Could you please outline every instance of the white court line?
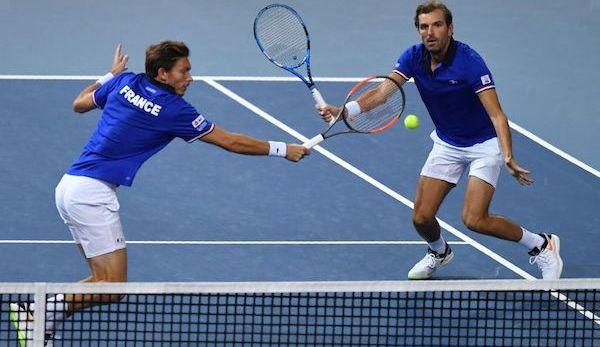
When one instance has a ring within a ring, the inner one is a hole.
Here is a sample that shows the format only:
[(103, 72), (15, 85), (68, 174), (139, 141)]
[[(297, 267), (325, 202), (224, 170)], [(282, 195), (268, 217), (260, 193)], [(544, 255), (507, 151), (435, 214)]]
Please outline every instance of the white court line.
[[(529, 131), (511, 121), (510, 126), (515, 130), (538, 144), (587, 172), (600, 179), (600, 171), (569, 154), (563, 151)], [(203, 81), (250, 81), (283, 82), (299, 82), (299, 78), (293, 77), (240, 76), (193, 76), (194, 80)], [(0, 75), (0, 80), (95, 80), (101, 77), (93, 75)], [(320, 82), (358, 82), (363, 78), (357, 77), (316, 77), (313, 81)], [(412, 79), (408, 82), (414, 82)]]
[[(178, 240), (174, 241), (170, 240), (127, 240), (126, 244), (157, 245), (320, 245), (410, 245), (425, 245), (426, 241), (397, 241), (375, 240), (351, 240), (347, 241), (311, 240), (300, 240), (296, 241), (290, 240), (234, 240), (228, 241), (218, 240)], [(0, 244), (74, 244), (73, 240), (0, 240)], [(463, 241), (448, 241), (449, 244), (460, 245), (466, 245), (467, 243)]]
[(561, 150), (527, 130), (513, 122), (509, 121), (510, 126), (514, 129), (538, 144), (575, 165), (595, 176), (600, 178), (600, 171), (593, 168), (587, 164), (579, 160), (565, 152)]
[[(279, 128), (303, 142), (309, 140), (298, 132), (277, 119), (270, 115), (224, 86), (212, 80), (205, 80), (205, 82), (256, 114), (275, 125)], [(471, 245), (478, 250), (520, 276), (528, 280), (536, 280), (535, 277), (501, 256), (463, 233), (437, 217), (441, 227)], [(375, 187), (409, 207), (413, 210), (414, 206), (411, 201), (340, 158), (322, 147), (318, 145), (312, 148), (323, 155), (356, 175)], [(553, 291), (550, 294), (589, 319), (600, 325), (600, 318), (586, 308), (580, 305), (559, 292)]]
[[(226, 81), (246, 81), (269, 82), (301, 82), (297, 77), (279, 77), (257, 76), (193, 76), (193, 79), (199, 81), (211, 80)], [(102, 76), (90, 75), (0, 75), (0, 80), (96, 80)], [(365, 78), (355, 77), (316, 77), (313, 81), (320, 82), (357, 82)]]

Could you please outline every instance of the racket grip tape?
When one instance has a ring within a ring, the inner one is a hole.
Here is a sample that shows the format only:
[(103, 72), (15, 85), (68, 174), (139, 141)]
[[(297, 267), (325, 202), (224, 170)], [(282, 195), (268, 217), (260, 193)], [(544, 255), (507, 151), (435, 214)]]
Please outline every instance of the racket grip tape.
[(302, 145), (306, 148), (309, 149), (310, 149), (319, 143), (324, 140), (324, 138), (322, 134), (319, 134), (314, 137), (310, 139)]
[(323, 97), (317, 88), (312, 88), (311, 91), (311, 93), (318, 106), (323, 107), (327, 105)]

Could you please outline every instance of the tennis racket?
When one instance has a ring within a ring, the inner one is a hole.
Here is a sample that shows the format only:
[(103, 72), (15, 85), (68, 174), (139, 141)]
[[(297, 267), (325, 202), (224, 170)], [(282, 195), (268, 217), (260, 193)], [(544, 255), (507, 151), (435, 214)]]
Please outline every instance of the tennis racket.
[[(277, 66), (293, 74), (302, 80), (309, 89), (318, 106), (325, 106), (326, 103), (313, 81), (310, 66), (310, 38), (306, 27), (303, 21), (297, 12), (289, 6), (281, 4), (271, 4), (262, 9), (257, 15), (254, 22), (254, 35), (258, 46), (267, 59)], [(305, 74), (301, 73), (303, 65), (305, 68)]]
[[(380, 132), (389, 128), (400, 118), (405, 106), (405, 94), (400, 84), (391, 78), (384, 76), (371, 76), (360, 81), (351, 89), (339, 110), (326, 129), (326, 130), (304, 143), (303, 146), (310, 149), (325, 139), (341, 134), (352, 133), (362, 133), (371, 134)], [(355, 115), (348, 115), (344, 109), (346, 104), (353, 101), (358, 102), (362, 111)], [(331, 131), (341, 119), (345, 127), (340, 130), (332, 132)]]

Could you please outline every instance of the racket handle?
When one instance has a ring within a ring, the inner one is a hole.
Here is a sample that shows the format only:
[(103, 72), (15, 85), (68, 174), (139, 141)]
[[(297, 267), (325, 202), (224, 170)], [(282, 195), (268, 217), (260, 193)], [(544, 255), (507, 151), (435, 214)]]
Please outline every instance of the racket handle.
[[(311, 90), (312, 95), (318, 106), (322, 107), (327, 105), (324, 99), (316, 87)], [(329, 123), (329, 125), (332, 125), (334, 122), (335, 124), (335, 118), (332, 118)], [(312, 146), (311, 147), (307, 147), (307, 148), (311, 148)]]
[(324, 138), (322, 134), (319, 134), (317, 135), (303, 144), (304, 147), (308, 149), (310, 149), (319, 143), (324, 140)]
[(311, 93), (318, 106), (323, 107), (327, 105), (327, 104), (321, 94), (318, 90), (317, 88), (312, 88), (311, 91)]

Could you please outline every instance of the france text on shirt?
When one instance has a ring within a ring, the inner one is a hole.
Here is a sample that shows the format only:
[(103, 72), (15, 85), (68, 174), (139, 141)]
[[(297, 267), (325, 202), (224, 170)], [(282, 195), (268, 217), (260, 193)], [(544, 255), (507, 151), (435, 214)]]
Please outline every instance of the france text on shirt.
[(118, 93), (123, 96), (128, 102), (146, 112), (154, 116), (158, 116), (163, 106), (154, 103), (138, 95), (134, 92), (131, 89), (128, 85), (125, 85)]

